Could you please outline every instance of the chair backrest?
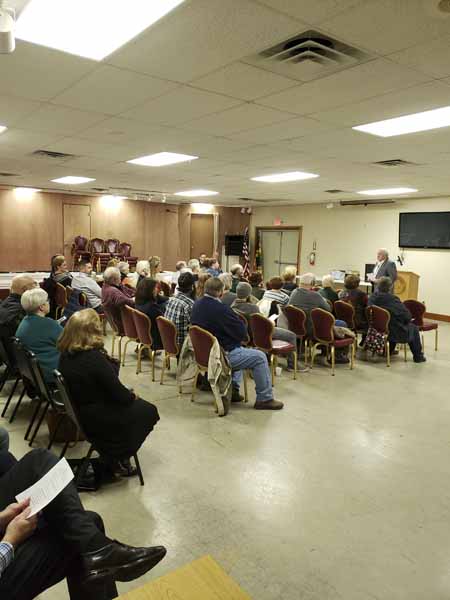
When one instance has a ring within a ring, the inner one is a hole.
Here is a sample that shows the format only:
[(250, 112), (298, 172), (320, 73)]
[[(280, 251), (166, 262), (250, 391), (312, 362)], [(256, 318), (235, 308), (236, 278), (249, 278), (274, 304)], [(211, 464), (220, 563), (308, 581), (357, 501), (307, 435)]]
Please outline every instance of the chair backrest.
[(179, 355), (179, 347), (177, 343), (177, 330), (175, 324), (171, 321), (162, 316), (158, 316), (156, 320), (164, 350), (168, 353), (172, 355)]
[(322, 342), (329, 343), (334, 341), (334, 328), (335, 319), (333, 315), (329, 312), (320, 308), (315, 308), (311, 310), (311, 319), (313, 331), (313, 335), (315, 339)]
[(35, 379), (35, 375), (31, 363), (32, 358), (36, 359), (35, 355), (31, 352), (25, 348), (25, 346), (21, 343), (19, 339), (14, 337), (12, 340), (12, 346), (17, 367), (22, 378), (26, 380), (31, 383), (33, 387), (37, 388), (37, 383)]
[(250, 325), (254, 344), (257, 348), (267, 352), (272, 351), (272, 336), (274, 325), (271, 320), (260, 314), (257, 313), (250, 316)]
[(342, 320), (346, 322), (348, 327), (352, 330), (356, 328), (355, 323), (355, 311), (354, 306), (349, 302), (339, 300), (334, 303), (334, 307), (335, 315), (337, 319)]
[(87, 439), (82, 427), (81, 424), (76, 407), (73, 402), (68, 387), (62, 374), (58, 370), (54, 370), (55, 379), (60, 398), (64, 405), (66, 413), (73, 422), (82, 435)]
[(68, 302), (66, 289), (62, 284), (58, 283), (56, 283), (55, 290), (55, 302), (57, 306), (62, 307), (64, 308), (67, 304)]
[(236, 309), (233, 309), (234, 311), (241, 320), (245, 326), (247, 332), (247, 336), (246, 340), (243, 340), (242, 344), (246, 346), (252, 343), (251, 329), (249, 327), (249, 321), (246, 314), (243, 313)]
[(307, 317), (305, 312), (301, 309), (291, 305), (287, 305), (289, 306), (284, 307), (283, 311), (288, 321), (289, 330), (293, 332), (298, 337), (303, 337), (307, 335), (306, 324)]
[(132, 256), (131, 255), (131, 251), (132, 247), (131, 244), (130, 244), (126, 242), (122, 242), (119, 246), (119, 252), (124, 258)]
[(118, 239), (106, 239), (104, 243), (104, 247), (106, 252), (108, 252), (112, 254), (116, 254), (119, 252), (119, 248), (120, 242)]
[(0, 338), (0, 360), (11, 370), (16, 371), (17, 367), (15, 356), (12, 347), (10, 339), (5, 337), (6, 338)]
[(74, 250), (79, 251), (86, 251), (87, 249), (88, 241), (90, 241), (86, 237), (79, 235), (74, 238), (74, 242), (73, 247), (74, 245)]
[(80, 292), (79, 295), (79, 305), (85, 308), (88, 306), (88, 301), (87, 296), (84, 292)]
[(140, 312), (135, 309), (131, 309), (134, 322), (137, 333), (138, 338), (142, 344), (146, 344), (152, 347), (153, 343), (151, 332), (151, 321), (149, 317), (143, 313)]
[(124, 333), (128, 338), (134, 339), (138, 339), (138, 335), (134, 319), (133, 318), (133, 310), (130, 306), (124, 305), (120, 310), (122, 321)]
[(110, 311), (105, 305), (102, 305), (103, 310), (107, 321), (115, 334), (121, 336), (125, 335), (123, 326), (122, 319), (116, 318), (115, 312)]
[(370, 326), (380, 333), (385, 334), (389, 334), (389, 329), (390, 315), (389, 311), (383, 308), (379, 307), (375, 305), (372, 305), (366, 308), (367, 319)]
[(104, 240), (100, 238), (92, 238), (90, 242), (90, 249), (92, 253), (103, 253), (104, 251)]
[(191, 326), (189, 330), (189, 335), (193, 346), (195, 358), (198, 366), (204, 369), (208, 368), (209, 357), (215, 338), (211, 333), (197, 326)]
[(406, 301), (405, 299), (404, 304), (410, 312), (412, 316), (412, 321), (415, 325), (419, 326), (423, 326), (423, 320), (424, 314), (426, 310), (425, 304), (416, 300), (411, 299)]
[(45, 380), (41, 366), (37, 358), (34, 354), (30, 352), (30, 366), (32, 370), (34, 377), (35, 386), (40, 398), (48, 402), (52, 405), (54, 404), (54, 399), (51, 393)]
[(71, 297), (73, 293), (73, 288), (71, 286), (67, 286), (65, 287), (66, 293), (66, 297), (67, 303), (69, 302)]

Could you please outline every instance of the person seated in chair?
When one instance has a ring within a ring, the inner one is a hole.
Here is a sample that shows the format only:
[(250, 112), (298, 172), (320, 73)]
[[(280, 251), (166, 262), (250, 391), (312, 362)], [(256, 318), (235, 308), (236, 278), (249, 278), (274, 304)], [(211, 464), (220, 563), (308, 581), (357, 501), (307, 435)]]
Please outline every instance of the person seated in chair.
[(149, 278), (145, 278), (137, 285), (135, 300), (135, 308), (148, 316), (151, 322), (151, 335), (153, 343), (153, 350), (159, 350), (163, 348), (158, 326), (157, 325), (157, 316), (164, 316), (167, 302), (167, 297), (158, 294), (158, 281)]
[(283, 280), (282, 291), (289, 295), (297, 288), (296, 277), (297, 279), (297, 267), (293, 266), (287, 266), (284, 270), (282, 277)]
[(246, 281), (245, 277), (244, 276), (244, 269), (242, 265), (238, 263), (237, 263), (233, 265), (232, 266), (230, 270), (230, 271), (232, 279), (231, 292), (234, 293), (236, 292), (236, 288), (239, 282), (242, 281)]
[(42, 287), (48, 294), (50, 302), (50, 309), (49, 313), (52, 318), (55, 318), (57, 306), (56, 305), (56, 284), (58, 283), (64, 287), (71, 286), (72, 278), (71, 274), (69, 273), (67, 263), (63, 255), (54, 255), (51, 260), (51, 272), (49, 278), (43, 280)]
[(121, 383), (118, 376), (119, 364), (109, 356), (104, 348), (104, 341), (100, 319), (97, 313), (90, 308), (74, 314), (68, 322), (58, 342), (58, 348), (61, 354), (59, 368), (66, 381), (72, 399), (79, 412), (80, 421), (88, 439), (99, 453), (106, 468), (110, 467), (113, 471), (117, 468), (127, 476), (136, 474), (136, 470), (132, 469), (129, 460), (138, 450), (159, 420), (157, 408), (152, 404), (140, 398), (132, 391)]
[(368, 295), (359, 288), (360, 282), (360, 277), (354, 274), (348, 274), (344, 280), (344, 289), (340, 291), (338, 295), (340, 300), (346, 301), (351, 303), (355, 310), (355, 325), (358, 331), (361, 330), (367, 330), (368, 324), (366, 314), (366, 309), (368, 302)]
[(21, 303), (26, 315), (20, 324), (16, 332), (16, 336), (26, 348), (34, 353), (42, 369), (44, 378), (47, 383), (54, 383), (54, 370), (57, 368), (59, 360), (59, 353), (56, 345), (57, 341), (63, 330), (60, 324), (56, 321), (47, 317), (50, 307), (47, 292), (40, 288), (35, 288), (24, 292), (21, 298)]
[(191, 319), (192, 325), (196, 325), (208, 331), (217, 338), (220, 345), (226, 353), (233, 371), (233, 382), (232, 401), (237, 402), (242, 400), (239, 390), (242, 369), (248, 369), (252, 371), (256, 389), (256, 398), (255, 409), (276, 410), (283, 408), (283, 403), (275, 400), (273, 394), (271, 376), (266, 355), (260, 350), (242, 347), (242, 342), (247, 339), (247, 331), (245, 325), (238, 316), (231, 308), (219, 301), (224, 289), (222, 281), (218, 278), (210, 278), (205, 285), (205, 293), (203, 297), (195, 302)]
[(128, 262), (124, 261), (120, 261), (117, 266), (120, 272), (121, 278), (121, 284), (128, 288), (135, 289), (134, 282), (134, 278), (133, 274), (130, 274), (130, 267)]
[(102, 302), (103, 306), (111, 315), (115, 321), (120, 321), (120, 310), (124, 305), (128, 305), (134, 307), (134, 297), (135, 291), (126, 287), (121, 284), (121, 277), (119, 269), (115, 267), (108, 267), (103, 274), (104, 283), (102, 289)]
[[(166, 550), (163, 546), (147, 547), (131, 547), (107, 537), (101, 517), (96, 513), (85, 511), (72, 481), (37, 515), (30, 517), (30, 500), (16, 502), (16, 495), (35, 483), (58, 463), (58, 458), (48, 450), (37, 449), (27, 453), (18, 463), (13, 457), (0, 477), (0, 597), (5, 600), (31, 600), (67, 577), (70, 600), (111, 600), (118, 596), (115, 581), (129, 581), (139, 578), (159, 563), (165, 556)], [(0, 453), (0, 471), (4, 465), (6, 453)]]
[(265, 292), (263, 296), (262, 300), (266, 300), (270, 302), (276, 302), (282, 306), (286, 306), (289, 301), (289, 296), (287, 292), (283, 291), (283, 280), (279, 277), (274, 277), (269, 280), (268, 284), (268, 288)]
[(72, 284), (73, 289), (85, 294), (88, 302), (88, 307), (93, 309), (100, 313), (102, 312), (101, 302), (102, 294), (102, 289), (95, 280), (91, 277), (92, 267), (90, 260), (82, 259), (78, 264), (79, 272), (73, 277)]
[(389, 332), (390, 351), (393, 353), (397, 343), (408, 343), (413, 356), (414, 362), (419, 363), (426, 361), (423, 351), (418, 327), (412, 323), (412, 316), (410, 312), (398, 297), (391, 292), (393, 284), (389, 277), (381, 277), (378, 281), (376, 292), (369, 297), (368, 304), (370, 306), (374, 305), (385, 309), (390, 313)]
[(299, 288), (293, 291), (289, 299), (289, 305), (302, 309), (305, 313), (307, 318), (306, 323), (307, 335), (311, 338), (313, 334), (311, 316), (311, 310), (314, 308), (320, 308), (331, 313), (331, 309), (330, 305), (324, 297), (312, 289), (315, 285), (315, 276), (311, 273), (307, 273), (299, 277)]
[(192, 310), (196, 296), (195, 279), (193, 274), (188, 271), (180, 274), (178, 281), (178, 285), (176, 289), (176, 294), (170, 298), (166, 306), (165, 317), (174, 323), (177, 331), (176, 341), (180, 351), (188, 332), (191, 321)]
[(221, 297), (221, 302), (227, 306), (231, 306), (236, 299), (236, 293), (231, 290), (233, 283), (233, 279), (231, 273), (222, 273), (219, 277), (223, 284), (224, 288), (223, 293)]
[(339, 299), (338, 293), (336, 291), (333, 277), (330, 275), (324, 275), (322, 278), (322, 286), (320, 290), (319, 289), (319, 294), (332, 304)]
[(13, 278), (11, 284), (10, 294), (4, 301), (0, 303), (0, 337), (5, 345), (8, 353), (12, 356), (12, 350), (10, 338), (14, 336), (19, 325), (26, 314), (21, 303), (21, 298), (24, 292), (36, 288), (36, 283), (31, 275), (18, 275)]
[(263, 286), (263, 278), (261, 272), (256, 271), (249, 275), (249, 282), (252, 288), (252, 296), (256, 298), (257, 301), (261, 300), (264, 294), (265, 290)]

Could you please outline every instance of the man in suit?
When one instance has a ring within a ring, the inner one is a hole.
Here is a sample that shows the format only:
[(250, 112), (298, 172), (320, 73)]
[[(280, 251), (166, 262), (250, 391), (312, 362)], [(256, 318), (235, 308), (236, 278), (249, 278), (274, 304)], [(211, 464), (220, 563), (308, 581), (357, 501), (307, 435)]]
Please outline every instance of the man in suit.
[(396, 279), (397, 279), (397, 272), (396, 265), (394, 261), (389, 260), (389, 255), (387, 249), (382, 248), (377, 251), (377, 262), (374, 269), (373, 273), (369, 277), (369, 279), (376, 287), (382, 277), (389, 277), (392, 283), (391, 291), (393, 291)]

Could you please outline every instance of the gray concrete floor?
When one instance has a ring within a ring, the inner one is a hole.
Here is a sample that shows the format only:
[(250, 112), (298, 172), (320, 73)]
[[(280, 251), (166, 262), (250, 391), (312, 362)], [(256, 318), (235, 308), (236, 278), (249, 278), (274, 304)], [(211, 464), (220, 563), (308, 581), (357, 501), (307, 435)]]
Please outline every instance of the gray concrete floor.
[[(162, 420), (139, 452), (146, 482), (142, 489), (136, 479), (106, 486), (95, 494), (82, 494), (85, 506), (102, 514), (110, 536), (135, 545), (165, 544), (169, 554), (159, 566), (135, 583), (118, 585), (122, 593), (208, 553), (256, 600), (448, 600), (450, 593), (450, 393), (450, 325), (440, 323), (440, 352), (434, 353), (431, 333), (426, 336), (428, 363), (415, 365), (409, 353), (407, 364), (399, 355), (388, 370), (383, 362), (357, 362), (354, 372), (340, 365), (334, 378), (326, 367), (319, 367), (293, 381), (291, 373), (284, 372), (275, 385), (276, 398), (285, 401), (285, 410), (276, 413), (253, 411), (250, 404), (235, 406), (226, 418), (215, 417), (210, 394), (200, 393), (196, 404), (178, 396), (172, 373), (164, 386), (151, 382), (148, 361), (143, 375), (134, 375), (135, 357), (130, 344), (127, 365), (122, 371), (122, 380), (157, 405)], [(13, 452), (20, 456), (28, 449), (22, 438), (28, 415), (25, 407), (10, 428)], [(64, 583), (41, 595), (42, 600), (61, 600), (68, 597)], [(79, 456), (84, 451), (81, 444), (70, 455)], [(44, 431), (37, 444), (46, 444)]]

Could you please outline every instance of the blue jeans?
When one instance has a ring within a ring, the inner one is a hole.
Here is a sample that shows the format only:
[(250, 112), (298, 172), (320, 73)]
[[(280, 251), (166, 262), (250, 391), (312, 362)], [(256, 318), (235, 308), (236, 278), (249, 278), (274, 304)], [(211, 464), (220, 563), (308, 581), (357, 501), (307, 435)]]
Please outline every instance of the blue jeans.
[(230, 364), (233, 370), (232, 378), (233, 382), (233, 387), (239, 389), (242, 374), (241, 369), (248, 369), (252, 371), (256, 390), (256, 402), (265, 402), (273, 400), (271, 376), (266, 355), (260, 350), (250, 348), (238, 347), (227, 353)]

